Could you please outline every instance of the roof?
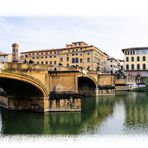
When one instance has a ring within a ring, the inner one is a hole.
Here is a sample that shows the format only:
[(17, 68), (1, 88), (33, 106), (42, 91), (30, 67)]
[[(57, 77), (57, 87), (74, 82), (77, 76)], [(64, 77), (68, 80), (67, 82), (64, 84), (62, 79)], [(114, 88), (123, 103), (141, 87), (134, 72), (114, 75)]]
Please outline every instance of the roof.
[(8, 55), (8, 54), (1, 52), (0, 51), (0, 56), (4, 56)]
[(94, 47), (100, 51), (101, 53), (107, 55), (105, 53), (101, 51), (101, 50), (93, 45), (85, 45), (87, 46), (83, 46), (69, 47), (65, 48), (51, 49), (47, 49), (35, 50), (23, 52), (21, 52), (21, 54), (26, 53), (31, 53), (42, 52), (46, 52), (55, 51), (64, 50), (71, 49), (80, 48), (93, 47)]
[(148, 49), (148, 47), (129, 47), (131, 48), (126, 48), (122, 49), (122, 51), (127, 50), (137, 50)]
[(13, 42), (12, 47), (19, 47), (19, 44), (18, 43), (14, 43)]
[(20, 53), (25, 53), (38, 52), (42, 52), (55, 51), (63, 50), (72, 49), (79, 48), (90, 47), (92, 46), (78, 46), (76, 47), (69, 47), (65, 48), (67, 47), (63, 48), (51, 49), (44, 49), (38, 50), (34, 50), (23, 52)]

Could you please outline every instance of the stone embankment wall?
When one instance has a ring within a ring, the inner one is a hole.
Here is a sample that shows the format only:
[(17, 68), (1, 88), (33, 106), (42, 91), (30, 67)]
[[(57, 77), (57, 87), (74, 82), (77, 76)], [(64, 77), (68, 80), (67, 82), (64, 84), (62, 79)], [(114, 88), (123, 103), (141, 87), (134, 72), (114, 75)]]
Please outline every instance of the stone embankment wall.
[(127, 84), (127, 80), (125, 79), (115, 79), (115, 90), (118, 91), (127, 91), (129, 88)]

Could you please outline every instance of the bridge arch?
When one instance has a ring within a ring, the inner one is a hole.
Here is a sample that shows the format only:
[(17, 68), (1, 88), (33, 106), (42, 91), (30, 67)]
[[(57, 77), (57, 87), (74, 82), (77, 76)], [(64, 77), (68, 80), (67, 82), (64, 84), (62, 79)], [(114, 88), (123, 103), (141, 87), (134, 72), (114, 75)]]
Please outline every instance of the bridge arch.
[[(19, 74), (4, 72), (0, 72), (0, 87), (4, 89), (6, 92), (8, 96), (15, 96), (30, 97), (38, 97), (43, 98), (48, 96), (48, 93), (45, 87), (42, 83), (42, 82), (37, 79), (32, 77), (33, 76), (29, 76), (26, 74)], [(15, 92), (16, 91), (18, 92)]]
[(98, 86), (97, 82), (95, 78), (91, 76), (85, 76), (82, 75), (78, 76), (78, 92), (84, 95), (89, 96), (95, 96), (96, 95), (96, 91), (98, 87)]

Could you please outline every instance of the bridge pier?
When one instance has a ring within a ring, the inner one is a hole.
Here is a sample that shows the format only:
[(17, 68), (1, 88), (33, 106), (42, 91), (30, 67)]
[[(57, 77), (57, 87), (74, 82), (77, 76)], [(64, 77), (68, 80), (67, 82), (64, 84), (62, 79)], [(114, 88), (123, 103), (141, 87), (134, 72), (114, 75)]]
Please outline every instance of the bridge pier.
[(0, 97), (0, 105), (5, 108), (12, 110), (23, 110), (30, 111), (41, 112), (45, 112), (49, 111), (49, 101), (48, 97), (40, 98), (30, 98), (26, 99), (25, 97), (25, 99), (21, 98), (17, 98), (10, 96), (5, 97), (1, 96)]

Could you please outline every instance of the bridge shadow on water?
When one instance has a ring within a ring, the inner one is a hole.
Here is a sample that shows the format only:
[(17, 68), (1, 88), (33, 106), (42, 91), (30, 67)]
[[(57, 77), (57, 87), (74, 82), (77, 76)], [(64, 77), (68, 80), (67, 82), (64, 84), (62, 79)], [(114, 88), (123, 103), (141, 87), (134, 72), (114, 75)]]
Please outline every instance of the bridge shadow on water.
[(48, 112), (44, 114), (42, 113), (25, 112), (21, 111), (16, 111), (8, 110), (1, 108), (0, 112), (1, 116), (1, 121), (0, 121), (2, 126), (1, 129), (1, 134), (5, 135), (14, 134), (27, 134), (31, 135), (35, 134), (44, 135), (59, 135), (63, 136), (68, 135), (80, 135), (85, 133), (94, 134), (96, 130), (97, 127), (101, 125), (101, 124), (107, 117), (113, 113), (113, 110), (115, 102), (115, 97), (113, 96), (104, 97), (106, 96), (98, 97), (85, 97), (81, 99), (81, 112)]
[[(7, 110), (3, 108), (0, 108), (0, 130), (2, 135), (14, 135), (16, 134), (21, 135), (32, 135), (37, 134), (35, 135), (64, 136), (92, 135), (113, 134), (148, 134), (148, 97), (147, 99), (148, 93), (124, 92), (120, 92), (113, 96), (109, 96), (87, 97), (83, 97), (81, 100), (81, 112), (56, 112), (38, 113), (18, 111)], [(119, 126), (121, 118), (123, 125)], [(116, 117), (116, 115), (120, 116), (120, 118)], [(103, 125), (103, 130), (101, 129)]]

